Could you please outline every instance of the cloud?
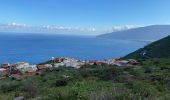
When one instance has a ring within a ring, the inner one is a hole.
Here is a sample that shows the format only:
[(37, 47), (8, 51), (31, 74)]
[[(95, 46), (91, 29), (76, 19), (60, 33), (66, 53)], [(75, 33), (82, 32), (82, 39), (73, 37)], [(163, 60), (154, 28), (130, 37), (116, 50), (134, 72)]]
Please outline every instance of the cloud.
[(111, 31), (113, 32), (126, 30), (139, 27), (143, 27), (140, 25), (125, 25), (121, 26), (113, 26)]
[(111, 27), (113, 28), (104, 29), (100, 29), (93, 27), (83, 27), (85, 28), (79, 27), (69, 27), (57, 25), (48, 25), (36, 26), (32, 26), (24, 24), (21, 24), (14, 22), (6, 24), (0, 24), (0, 32), (13, 32), (18, 33), (16, 32), (21, 33), (39, 33), (56, 34), (65, 34), (82, 35), (97, 35), (106, 33), (111, 32), (120, 31), (129, 29), (138, 27), (142, 27), (139, 25), (132, 25), (116, 26)]
[(36, 26), (32, 26), (24, 24), (21, 24), (14, 22), (6, 24), (0, 24), (0, 32), (12, 32), (27, 33), (47, 33), (52, 34), (50, 33), (55, 34), (75, 34), (84, 35), (88, 34), (86, 35), (94, 34), (96, 32), (96, 28), (92, 27), (88, 28), (74, 27), (69, 27), (54, 25), (48, 25)]
[(7, 26), (11, 26), (12, 27), (13, 25), (14, 29), (16, 27), (26, 27), (28, 25), (24, 24), (19, 24), (15, 22), (11, 22), (13, 23), (8, 23)]

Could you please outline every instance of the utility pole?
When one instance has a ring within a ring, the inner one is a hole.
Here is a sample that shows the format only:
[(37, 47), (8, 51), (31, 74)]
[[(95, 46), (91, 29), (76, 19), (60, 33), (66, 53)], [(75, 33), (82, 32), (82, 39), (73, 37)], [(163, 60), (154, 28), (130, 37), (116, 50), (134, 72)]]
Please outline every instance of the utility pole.
[(53, 57), (51, 58), (52, 62), (52, 66), (54, 69), (55, 63), (55, 57)]
[(8, 76), (10, 76), (12, 71), (12, 67), (8, 62), (7, 67), (9, 67), (9, 71)]

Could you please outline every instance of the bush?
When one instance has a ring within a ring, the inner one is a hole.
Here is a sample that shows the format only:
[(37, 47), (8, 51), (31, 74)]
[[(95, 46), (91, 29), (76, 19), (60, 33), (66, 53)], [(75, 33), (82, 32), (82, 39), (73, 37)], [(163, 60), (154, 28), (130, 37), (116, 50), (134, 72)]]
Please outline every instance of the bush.
[(137, 98), (144, 98), (142, 99), (149, 98), (153, 98), (157, 96), (159, 96), (159, 92), (156, 88), (156, 87), (145, 82), (139, 81), (132, 81), (131, 84), (132, 93), (136, 95)]
[(56, 79), (55, 86), (59, 87), (57, 86), (66, 86), (68, 84), (68, 80), (66, 79), (58, 79), (57, 81)]
[(24, 97), (27, 98), (33, 98), (37, 95), (38, 89), (37, 84), (34, 82), (28, 82), (30, 83), (26, 83), (23, 88), (24, 93)]
[(21, 85), (17, 82), (13, 81), (11, 82), (7, 83), (9, 82), (1, 83), (0, 86), (0, 90), (4, 92), (9, 92), (17, 90), (20, 86)]

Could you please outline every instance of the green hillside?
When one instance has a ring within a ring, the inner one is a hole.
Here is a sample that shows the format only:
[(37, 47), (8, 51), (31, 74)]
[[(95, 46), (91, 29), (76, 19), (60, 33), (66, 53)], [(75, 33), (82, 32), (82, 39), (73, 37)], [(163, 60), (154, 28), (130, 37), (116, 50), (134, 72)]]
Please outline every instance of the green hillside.
[(132, 58), (135, 59), (145, 59), (150, 58), (148, 59), (153, 58), (170, 58), (170, 36), (169, 36), (167, 37), (166, 37), (162, 39), (152, 43), (146, 46), (145, 47), (138, 50), (132, 53), (131, 53), (124, 57), (126, 59)]
[(8, 78), (0, 80), (0, 100), (23, 100), (21, 99), (13, 99), (16, 98), (22, 97), (26, 100), (170, 100), (170, 64), (168, 59), (160, 62), (155, 62), (147, 60), (142, 62), (142, 66), (117, 67), (112, 65), (105, 65), (97, 66), (99, 65), (86, 66), (80, 69), (76, 69), (62, 66), (62, 67), (57, 68), (53, 71), (47, 70), (42, 71), (40, 75), (25, 78), (21, 80), (15, 80)]

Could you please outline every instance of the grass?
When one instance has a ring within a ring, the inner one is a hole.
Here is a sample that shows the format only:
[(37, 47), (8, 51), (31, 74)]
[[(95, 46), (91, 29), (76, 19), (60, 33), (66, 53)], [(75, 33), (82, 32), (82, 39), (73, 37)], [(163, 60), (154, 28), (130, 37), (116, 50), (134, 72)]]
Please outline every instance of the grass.
[(10, 79), (6, 79), (0, 80), (0, 99), (6, 100), (10, 100), (18, 96), (24, 96), (28, 100), (110, 100), (114, 99), (123, 100), (130, 100), (135, 99), (144, 100), (142, 99), (151, 100), (163, 100), (170, 99), (170, 64), (168, 59), (163, 59), (154, 61), (152, 60), (142, 61), (142, 66), (124, 67), (118, 67), (109, 65), (97, 66), (87, 66), (79, 70), (78, 69), (61, 67), (57, 70), (52, 72), (48, 71), (43, 72), (43, 74), (23, 79), (24, 80), (18, 81)]

